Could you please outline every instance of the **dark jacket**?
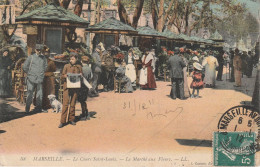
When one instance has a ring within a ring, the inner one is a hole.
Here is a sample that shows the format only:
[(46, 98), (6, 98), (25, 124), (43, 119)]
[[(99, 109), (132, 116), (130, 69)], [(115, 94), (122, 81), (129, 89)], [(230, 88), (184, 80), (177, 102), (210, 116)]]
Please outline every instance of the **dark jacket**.
[(0, 56), (0, 69), (8, 69), (9, 66), (10, 68), (12, 64), (12, 60), (8, 54), (7, 56), (3, 57), (5, 56)]
[(169, 73), (171, 74), (169, 74), (171, 78), (183, 78), (183, 68), (186, 66), (184, 62), (180, 56), (176, 55), (172, 56), (169, 59), (168, 63)]
[(42, 83), (44, 78), (44, 74), (46, 70), (48, 65), (47, 63), (47, 59), (42, 55), (32, 54), (34, 55), (29, 56), (24, 63), (23, 68), (24, 72), (26, 73), (29, 80), (34, 83)]
[[(124, 57), (126, 65), (128, 64), (128, 55), (127, 55)], [(134, 65), (134, 56), (132, 56), (132, 61)]]

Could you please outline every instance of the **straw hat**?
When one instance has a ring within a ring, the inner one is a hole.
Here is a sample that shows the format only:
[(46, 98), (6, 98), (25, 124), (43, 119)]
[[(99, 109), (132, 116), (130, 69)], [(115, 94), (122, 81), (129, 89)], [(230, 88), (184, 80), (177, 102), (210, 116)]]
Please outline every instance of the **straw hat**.
[(197, 56), (195, 56), (191, 59), (194, 61), (200, 62), (199, 61), (199, 60)]
[(198, 70), (201, 71), (203, 67), (201, 67), (203, 66), (198, 63), (196, 61), (194, 64), (193, 62), (193, 67)]

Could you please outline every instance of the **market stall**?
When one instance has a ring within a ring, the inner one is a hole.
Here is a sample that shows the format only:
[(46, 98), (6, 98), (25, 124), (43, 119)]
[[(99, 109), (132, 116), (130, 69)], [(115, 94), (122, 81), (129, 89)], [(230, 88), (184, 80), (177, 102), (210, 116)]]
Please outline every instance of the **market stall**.
[(34, 49), (36, 43), (43, 43), (49, 47), (51, 51), (58, 54), (62, 53), (65, 49), (64, 45), (66, 37), (68, 39), (75, 35), (74, 33), (72, 34), (66, 34), (66, 28), (75, 27), (87, 27), (90, 23), (69, 11), (60, 6), (53, 4), (49, 4), (47, 5), (36, 9), (28, 13), (22, 15), (16, 18), (16, 24), (23, 24), (24, 33), (27, 34), (28, 55), (30, 55)]
[(135, 43), (139, 46), (140, 50), (143, 50), (145, 48), (150, 48), (150, 49), (155, 47), (155, 45), (158, 50), (160, 45), (161, 47), (160, 40), (165, 39), (163, 40), (167, 39), (163, 34), (148, 26), (142, 26), (144, 27), (139, 27), (137, 28), (138, 34), (137, 43)]
[[(56, 81), (57, 92), (56, 96), (62, 101), (62, 93), (63, 89), (60, 83), (60, 72), (62, 71), (63, 67), (68, 61), (69, 55), (63, 52), (66, 51), (65, 44), (65, 40), (72, 41), (74, 40), (72, 38), (76, 36), (75, 32), (69, 31), (69, 33), (65, 30), (68, 29), (77, 27), (87, 27), (90, 23), (69, 11), (60, 6), (58, 6), (53, 3), (36, 9), (28, 13), (22, 15), (16, 18), (16, 24), (23, 24), (23, 33), (27, 35), (27, 39), (28, 55), (31, 55), (35, 49), (36, 43), (41, 43), (46, 45), (51, 50), (51, 55), (50, 59), (54, 61), (57, 67), (57, 72), (55, 73)], [(19, 88), (18, 99), (22, 99), (23, 103), (25, 101), (24, 96), (26, 89), (25, 84), (21, 81)], [(18, 71), (22, 71), (22, 62), (16, 66)], [(22, 81), (25, 75), (20, 75)], [(17, 80), (17, 78), (14, 79)]]
[(163, 35), (166, 37), (167, 37), (166, 43), (167, 42), (165, 46), (169, 49), (172, 50), (174, 50), (174, 46), (175, 46), (181, 42), (185, 40), (178, 35), (171, 31), (167, 29), (163, 31), (162, 34)]
[(137, 34), (137, 31), (132, 27), (118, 20), (113, 17), (110, 18), (105, 20), (94, 25), (89, 26), (86, 30), (86, 32), (95, 33), (95, 36), (93, 40), (93, 46), (95, 47), (98, 43), (102, 42), (105, 46), (105, 48), (107, 48), (111, 46), (111, 45), (120, 46), (120, 38), (124, 36), (128, 36), (128, 41), (125, 43), (130, 43), (127, 45), (131, 46), (133, 41), (132, 40), (129, 36)]

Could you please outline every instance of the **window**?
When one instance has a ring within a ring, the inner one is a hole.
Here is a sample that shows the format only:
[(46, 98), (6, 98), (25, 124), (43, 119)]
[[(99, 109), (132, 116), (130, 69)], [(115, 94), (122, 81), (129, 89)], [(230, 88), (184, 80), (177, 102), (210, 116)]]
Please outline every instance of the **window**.
[(45, 28), (45, 44), (49, 47), (51, 52), (53, 53), (57, 53), (58, 54), (62, 53), (62, 28), (51, 28), (47, 27), (49, 28)]

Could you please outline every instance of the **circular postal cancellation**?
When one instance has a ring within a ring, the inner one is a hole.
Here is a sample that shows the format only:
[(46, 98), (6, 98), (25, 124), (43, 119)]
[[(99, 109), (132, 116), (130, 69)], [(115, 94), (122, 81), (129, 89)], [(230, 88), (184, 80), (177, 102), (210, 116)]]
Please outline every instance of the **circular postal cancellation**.
[(214, 132), (213, 136), (213, 140), (214, 166), (255, 166), (255, 153), (259, 150), (260, 132), (260, 115), (257, 109), (256, 109), (251, 106), (241, 105), (243, 106), (236, 106), (229, 109), (222, 115), (218, 123), (218, 132)]

